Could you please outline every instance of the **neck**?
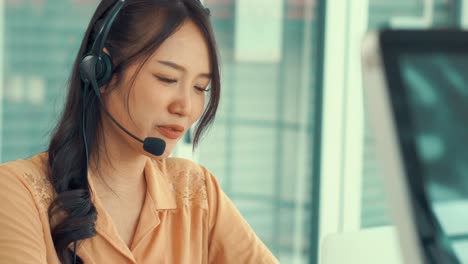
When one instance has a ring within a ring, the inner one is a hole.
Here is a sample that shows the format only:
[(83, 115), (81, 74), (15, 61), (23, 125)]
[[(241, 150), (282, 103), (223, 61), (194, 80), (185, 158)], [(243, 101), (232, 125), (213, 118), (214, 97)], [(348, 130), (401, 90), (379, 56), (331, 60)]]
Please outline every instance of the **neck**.
[(105, 135), (100, 138), (99, 150), (98, 148), (96, 155), (90, 159), (90, 168), (96, 190), (101, 199), (114, 195), (123, 200), (134, 200), (138, 194), (146, 194), (146, 181), (144, 176), (144, 170), (148, 157), (139, 153), (136, 153), (121, 140), (114, 138), (113, 135)]

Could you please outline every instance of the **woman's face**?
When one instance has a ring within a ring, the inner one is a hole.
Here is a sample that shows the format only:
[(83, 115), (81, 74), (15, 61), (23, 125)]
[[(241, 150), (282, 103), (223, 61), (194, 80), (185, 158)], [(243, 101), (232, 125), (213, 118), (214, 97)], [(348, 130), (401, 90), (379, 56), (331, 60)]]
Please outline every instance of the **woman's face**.
[[(140, 63), (131, 66), (124, 72), (122, 82), (117, 83), (114, 77), (109, 85), (114, 87), (102, 91), (103, 100), (108, 110), (125, 128), (142, 139), (149, 137), (155, 137), (163, 139), (166, 143), (165, 153), (160, 157), (167, 157), (173, 150), (176, 144), (192, 125), (201, 115), (204, 109), (206, 91), (211, 79), (209, 53), (207, 44), (202, 34), (196, 25), (191, 21), (187, 21), (153, 53), (147, 62), (143, 65), (132, 87), (131, 80)], [(116, 126), (103, 114), (103, 123), (104, 135), (118, 141), (111, 144), (126, 144), (134, 151), (148, 155), (143, 149), (142, 144), (127, 135)]]

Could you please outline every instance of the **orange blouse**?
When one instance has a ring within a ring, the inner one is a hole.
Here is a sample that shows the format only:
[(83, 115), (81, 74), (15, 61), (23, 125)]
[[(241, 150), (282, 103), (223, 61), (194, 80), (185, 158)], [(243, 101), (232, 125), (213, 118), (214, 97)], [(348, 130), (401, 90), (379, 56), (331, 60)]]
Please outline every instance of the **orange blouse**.
[[(219, 186), (214, 176), (203, 167), (188, 160), (176, 158), (169, 158), (161, 161), (148, 160), (145, 167), (145, 175), (147, 183), (147, 192), (132, 244), (129, 248), (119, 235), (115, 226), (96, 195), (91, 194), (98, 215), (96, 223), (96, 236), (82, 241), (76, 253), (86, 264), (119, 263), (161, 263), (165, 264), (228, 263), (242, 264), (279, 263), (254, 232)], [(43, 264), (54, 264), (59, 263), (53, 244), (47, 210), (54, 196), (54, 191), (46, 175), (48, 162), (46, 153), (41, 153), (29, 159), (5, 163), (0, 166), (0, 263)], [(93, 183), (90, 176), (90, 186), (93, 191)]]

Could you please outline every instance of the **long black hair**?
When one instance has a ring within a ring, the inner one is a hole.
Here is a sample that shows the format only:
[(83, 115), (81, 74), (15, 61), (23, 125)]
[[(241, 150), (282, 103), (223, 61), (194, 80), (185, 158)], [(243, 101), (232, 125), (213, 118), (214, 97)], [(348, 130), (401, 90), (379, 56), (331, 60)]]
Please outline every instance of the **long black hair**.
[[(100, 111), (99, 101), (94, 93), (87, 92), (87, 98), (83, 98), (83, 90), (79, 72), (79, 63), (89, 49), (95, 35), (96, 24), (106, 13), (116, 0), (102, 0), (98, 6), (89, 24), (74, 63), (68, 85), (68, 94), (63, 112), (52, 136), (48, 149), (49, 171), (48, 175), (57, 195), (49, 208), (49, 219), (51, 224), (52, 236), (57, 254), (62, 263), (71, 263), (73, 254), (68, 247), (75, 242), (96, 236), (95, 223), (97, 217), (96, 210), (92, 202), (86, 168), (87, 159), (83, 140), (83, 131), (86, 135), (89, 157), (94, 157), (93, 164), (98, 164), (97, 150), (102, 139), (99, 131), (102, 117)], [(210, 54), (210, 61), (212, 77), (210, 97), (207, 105), (196, 127), (194, 138), (194, 148), (203, 134), (214, 119), (220, 98), (220, 78), (218, 60), (217, 47), (209, 17), (209, 11), (197, 0), (127, 0), (113, 24), (106, 41), (105, 46), (111, 55), (113, 66), (113, 78), (121, 78), (125, 70), (134, 63), (140, 63), (134, 78), (144, 64), (158, 47), (186, 21), (190, 20), (197, 25), (207, 42)], [(86, 120), (85, 131), (82, 130), (82, 120)], [(83, 114), (82, 107), (86, 110)]]

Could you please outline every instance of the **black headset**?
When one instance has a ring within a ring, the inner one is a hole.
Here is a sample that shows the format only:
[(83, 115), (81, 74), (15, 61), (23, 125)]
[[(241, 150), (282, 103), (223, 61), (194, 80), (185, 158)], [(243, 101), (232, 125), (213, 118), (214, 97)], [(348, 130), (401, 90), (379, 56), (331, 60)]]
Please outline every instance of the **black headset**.
[[(143, 144), (143, 149), (152, 155), (159, 156), (164, 153), (166, 144), (165, 141), (159, 138), (152, 137), (148, 137), (143, 140), (130, 132), (126, 129), (113, 117), (102, 103), (100, 92), (100, 87), (108, 83), (111, 79), (113, 71), (113, 67), (111, 57), (103, 51), (106, 40), (114, 21), (125, 3), (125, 0), (116, 0), (106, 16), (96, 22), (95, 29), (96, 33), (90, 51), (86, 52), (79, 65), (80, 77), (84, 85), (83, 96), (83, 108), (85, 103), (87, 90), (89, 86), (91, 86), (101, 104), (102, 108), (114, 124), (115, 124), (128, 135), (137, 141)], [(83, 128), (85, 124), (85, 113), (83, 113)], [(86, 136), (83, 137), (86, 144)]]
[[(106, 40), (110, 30), (117, 16), (125, 4), (125, 0), (116, 0), (105, 17), (97, 20), (94, 26), (94, 39), (90, 50), (85, 52), (84, 57), (80, 60), (79, 69), (80, 78), (83, 84), (82, 98), (82, 107), (83, 115), (82, 119), (83, 139), (86, 158), (85, 167), (86, 174), (88, 170), (88, 146), (86, 136), (86, 102), (89, 85), (93, 89), (104, 111), (117, 126), (127, 134), (139, 142), (143, 144), (143, 149), (152, 155), (159, 156), (164, 153), (166, 144), (163, 139), (152, 137), (148, 137), (143, 140), (133, 134), (126, 129), (111, 115), (103, 104), (101, 99), (100, 88), (110, 81), (113, 73), (113, 67), (111, 57), (103, 51)], [(78, 242), (74, 241), (73, 252), (73, 263), (77, 264), (77, 258), (76, 251)], [(208, 16), (211, 10), (204, 8)]]
[(117, 0), (114, 5), (109, 11), (107, 16), (97, 22), (96, 24), (103, 24), (98, 30), (95, 37), (90, 51), (85, 54), (81, 61), (79, 66), (80, 72), (80, 77), (83, 82), (91, 84), (97, 96), (100, 97), (100, 90), (95, 90), (109, 82), (111, 78), (113, 69), (112, 62), (110, 56), (103, 51), (104, 45), (110, 30), (115, 19), (125, 3), (125, 0)]
[[(82, 123), (83, 137), (85, 152), (85, 167), (86, 175), (87, 177), (89, 155), (88, 154), (88, 145), (86, 135), (86, 108), (85, 104), (89, 87), (90, 85), (101, 102), (100, 92), (99, 88), (108, 83), (111, 79), (113, 70), (112, 61), (109, 55), (103, 52), (104, 45), (111, 27), (115, 19), (125, 3), (125, 0), (117, 0), (104, 18), (98, 20), (95, 25), (101, 28), (95, 28), (97, 31), (90, 51), (86, 52), (79, 65), (80, 78), (84, 85), (82, 93), (82, 112), (83, 110)], [(77, 264), (77, 256), (76, 252), (77, 248), (77, 241), (74, 241), (73, 250), (73, 263)]]

